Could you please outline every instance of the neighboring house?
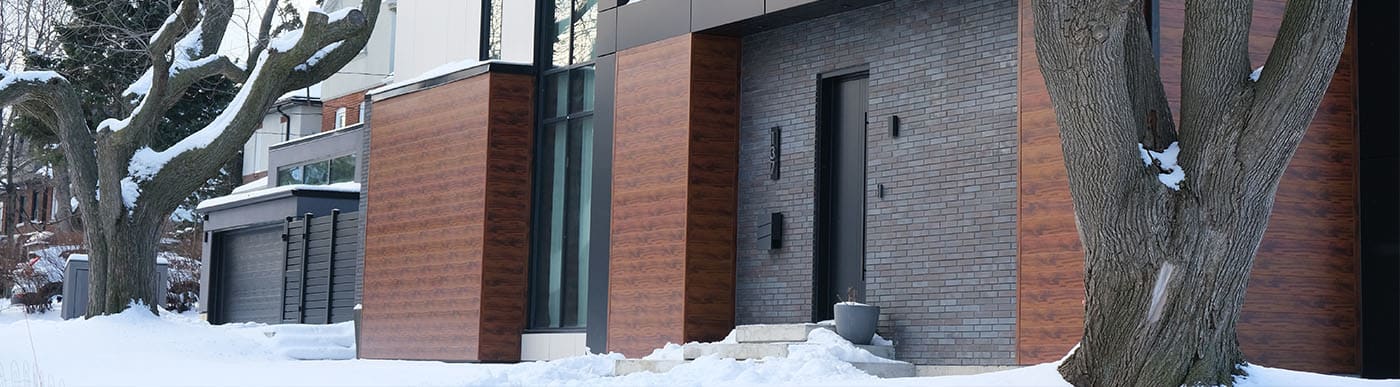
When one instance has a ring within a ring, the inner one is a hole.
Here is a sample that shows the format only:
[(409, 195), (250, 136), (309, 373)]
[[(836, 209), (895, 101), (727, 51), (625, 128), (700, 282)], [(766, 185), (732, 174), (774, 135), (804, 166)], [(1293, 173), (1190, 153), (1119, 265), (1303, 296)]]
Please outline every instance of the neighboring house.
[[(360, 186), (357, 177), (357, 163), (364, 130), (358, 125), (273, 145), (269, 152), (269, 176), (239, 187), (231, 195), (202, 201), (197, 208), (203, 219), (206, 238), (201, 267), (200, 308), (211, 322), (324, 323), (347, 321), (352, 317), (356, 294), (359, 253), (357, 215)], [(303, 260), (310, 263), (307, 270), (301, 270)]]
[(242, 180), (245, 185), (268, 175), (268, 156), (270, 147), (275, 144), (292, 140), (318, 133), (322, 131), (320, 87), (314, 86), (307, 89), (290, 93), (278, 100), (268, 111), (262, 122), (244, 146)]
[[(322, 131), (328, 131), (362, 123), (365, 119), (364, 92), (369, 89), (383, 85), (385, 81), (393, 78), (396, 68), (395, 54), (398, 23), (398, 0), (386, 0), (381, 3), (379, 18), (372, 34), (363, 51), (334, 75), (321, 83), (322, 94), (325, 102), (322, 108)], [(322, 6), (328, 13), (347, 7), (360, 5), (360, 0), (326, 0)]]
[[(880, 334), (894, 341), (900, 360), (948, 367), (1029, 364), (1057, 360), (1075, 344), (1082, 330), (1083, 266), (1054, 118), (1035, 56), (1028, 0), (968, 1), (938, 0), (732, 0), (721, 6), (700, 0), (421, 1), (388, 3), (394, 13), (393, 83), (368, 91), (368, 112), (345, 115), (368, 120), (361, 134), (359, 215), (363, 218), (361, 357), (495, 362), (555, 358), (590, 350), (640, 356), (666, 343), (719, 340), (737, 324), (810, 322), (830, 318), (830, 305), (852, 288), (860, 300), (882, 306)], [(1268, 234), (1260, 247), (1238, 331), (1247, 358), (1258, 364), (1321, 372), (1396, 377), (1400, 372), (1400, 340), (1395, 337), (1400, 301), (1396, 252), (1398, 183), (1395, 55), (1399, 45), (1394, 23), (1358, 23), (1318, 116), (1282, 182)], [(1147, 6), (1169, 94), (1180, 79), (1182, 0), (1153, 0)], [(1257, 1), (1252, 64), (1262, 65), (1283, 8), (1283, 0)]]
[[(359, 236), (358, 205), (359, 192), (364, 90), (380, 85), (392, 75), (396, 0), (383, 1), (380, 18), (364, 51), (335, 75), (305, 91), (289, 93), (271, 109), (262, 126), (245, 146), (244, 185), (225, 197), (205, 200), (197, 210), (204, 215), (206, 238), (201, 292), (201, 309), (213, 322), (336, 322), (348, 320), (359, 297)], [(353, 5), (357, 1), (327, 0), (322, 7), (329, 12)], [(309, 270), (298, 269), (303, 257), (312, 263)], [(299, 241), (302, 236), (312, 238), (309, 251)], [(331, 283), (317, 287), (317, 275)], [(323, 226), (342, 232), (319, 233)], [(309, 223), (311, 228), (298, 228)]]

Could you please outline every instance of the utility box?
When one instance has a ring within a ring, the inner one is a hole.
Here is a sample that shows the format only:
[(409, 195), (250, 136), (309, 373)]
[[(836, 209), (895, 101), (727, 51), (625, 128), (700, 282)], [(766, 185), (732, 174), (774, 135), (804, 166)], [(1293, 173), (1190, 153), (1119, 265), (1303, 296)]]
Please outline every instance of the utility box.
[[(87, 254), (71, 254), (68, 259), (65, 270), (65, 280), (62, 294), (63, 298), (61, 314), (63, 319), (77, 318), (85, 315), (88, 304), (88, 290), (90, 274), (90, 264)], [(157, 258), (157, 280), (153, 286), (157, 288), (152, 292), (156, 295), (156, 300), (146, 301), (150, 303), (164, 304), (168, 290), (168, 261), (162, 258)]]

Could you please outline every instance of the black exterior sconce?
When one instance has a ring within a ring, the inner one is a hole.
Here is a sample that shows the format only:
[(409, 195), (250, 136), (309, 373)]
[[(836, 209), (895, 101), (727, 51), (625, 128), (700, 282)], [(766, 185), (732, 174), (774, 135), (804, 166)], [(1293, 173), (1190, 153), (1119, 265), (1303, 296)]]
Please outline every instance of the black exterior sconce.
[(770, 213), (770, 217), (769, 222), (759, 226), (759, 234), (758, 238), (760, 245), (765, 247), (770, 250), (778, 249), (782, 247), (783, 214), (779, 213)]

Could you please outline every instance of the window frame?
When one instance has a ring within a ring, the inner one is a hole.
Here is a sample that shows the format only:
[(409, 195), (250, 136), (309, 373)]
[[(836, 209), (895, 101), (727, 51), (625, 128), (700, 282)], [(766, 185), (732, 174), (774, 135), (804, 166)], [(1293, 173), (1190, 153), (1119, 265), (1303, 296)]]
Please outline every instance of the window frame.
[[(554, 66), (553, 46), (556, 37), (553, 0), (539, 0), (537, 4), (536, 47), (535, 53), (537, 97), (535, 115), (535, 138), (542, 139), (551, 134), (550, 128), (563, 123), (565, 131), (573, 130), (574, 122), (592, 119), (595, 114), (596, 100), (591, 109), (575, 112), (570, 99), (572, 84), (569, 73), (584, 68), (596, 68), (596, 50), (586, 61), (574, 62), (575, 41), (581, 36), (574, 21), (570, 19), (568, 37), (567, 65)], [(550, 202), (555, 191), (552, 170), (549, 179), (544, 179), (546, 168), (553, 169), (555, 165), (543, 165), (542, 160), (554, 158), (554, 150), (542, 148), (543, 141), (537, 141), (533, 150), (531, 223), (538, 226), (532, 228), (529, 246), (527, 294), (527, 315), (525, 332), (585, 332), (588, 328), (590, 300), (597, 298), (581, 280), (575, 292), (588, 292), (576, 309), (577, 326), (561, 327), (544, 326), (546, 317), (538, 315), (535, 303), (542, 291), (548, 291), (552, 284), (541, 281), (548, 281), (548, 273), (541, 273), (542, 263), (553, 254), (551, 228), (543, 225), (552, 225), (551, 214), (543, 212), (541, 203)], [(563, 73), (565, 109), (555, 117), (547, 117), (547, 107), (556, 101), (546, 101), (544, 96), (548, 95), (548, 79)], [(563, 238), (579, 238), (576, 258), (590, 253), (576, 231), (572, 236), (566, 229)], [(575, 261), (579, 275), (586, 279), (591, 268)], [(578, 188), (582, 196), (585, 183), (590, 191), (597, 175), (593, 175), (588, 181), (580, 181)], [(578, 5), (589, 0), (570, 0), (570, 15)], [(576, 212), (591, 212), (592, 202), (587, 209), (580, 204)], [(587, 143), (580, 145), (591, 149), (594, 140), (590, 138)], [(596, 43), (597, 33), (595, 24), (591, 35)], [(565, 246), (571, 244), (566, 239), (560, 242)], [(593, 12), (597, 12), (599, 5), (594, 3)], [(593, 243), (590, 231), (588, 243)], [(579, 228), (590, 227), (580, 223)], [(596, 84), (592, 88), (596, 97)], [(588, 257), (590, 263), (595, 257)]]

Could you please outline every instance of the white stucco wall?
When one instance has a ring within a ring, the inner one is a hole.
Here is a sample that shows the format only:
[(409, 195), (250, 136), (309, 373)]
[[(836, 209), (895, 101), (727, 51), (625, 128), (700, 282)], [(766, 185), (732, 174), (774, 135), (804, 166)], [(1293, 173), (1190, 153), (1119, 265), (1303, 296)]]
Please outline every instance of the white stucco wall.
[[(479, 59), (480, 55), (482, 7), (482, 0), (411, 0), (400, 2), (398, 6), (398, 29), (395, 39), (395, 79), (408, 79), (445, 64)], [(533, 60), (534, 0), (503, 0), (502, 60), (524, 63), (529, 63)]]
[[(381, 85), (386, 77), (395, 70), (394, 56), (395, 34), (398, 24), (397, 10), (400, 6), (398, 0), (387, 0), (382, 2), (378, 21), (365, 49), (354, 59), (343, 67), (338, 73), (323, 81), (322, 86), (323, 100), (328, 100)], [(350, 6), (359, 6), (360, 0), (326, 0), (323, 5), (323, 10), (333, 11)], [(410, 0), (405, 3), (415, 3), (420, 0)]]
[(290, 135), (286, 135), (287, 127), (281, 121), (283, 115), (274, 109), (265, 115), (261, 125), (244, 145), (243, 162), (243, 175), (248, 175), (259, 172), (266, 171), (268, 166), (268, 150), (271, 145), (282, 142), (286, 139), (296, 139), (304, 136), (318, 133), (321, 125), (321, 106), (317, 105), (298, 105), (285, 107), (281, 110), (290, 117)]

